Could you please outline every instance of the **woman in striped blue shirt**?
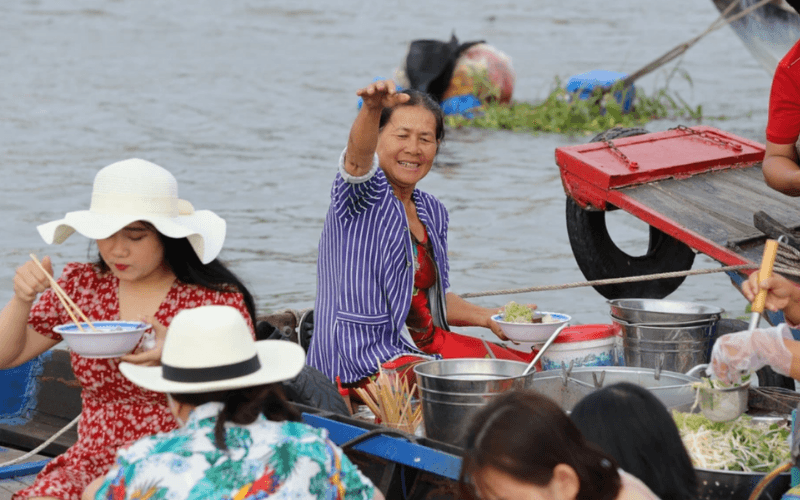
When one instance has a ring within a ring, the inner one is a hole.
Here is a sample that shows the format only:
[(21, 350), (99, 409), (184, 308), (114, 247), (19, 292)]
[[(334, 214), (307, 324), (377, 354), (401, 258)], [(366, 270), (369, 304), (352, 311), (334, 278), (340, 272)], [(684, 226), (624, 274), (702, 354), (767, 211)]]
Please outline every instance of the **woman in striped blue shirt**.
[(407, 374), (414, 363), (436, 357), (487, 357), (491, 348), (495, 358), (525, 360), (526, 354), (451, 332), (449, 325), (489, 327), (500, 339), (507, 340), (491, 316), (499, 310), (476, 306), (449, 292), (447, 249), (448, 213), (442, 203), (433, 196), (416, 188), (416, 184), (428, 174), (444, 135), (443, 112), (427, 94), (415, 91), (397, 92), (393, 81), (376, 81), (357, 92), (364, 102), (352, 126), (346, 150), (342, 153), (331, 193), (332, 198), (319, 245), (314, 331), (308, 353), (308, 362), (334, 380), (339, 377), (344, 384), (364, 384), (380, 367), (399, 369)]

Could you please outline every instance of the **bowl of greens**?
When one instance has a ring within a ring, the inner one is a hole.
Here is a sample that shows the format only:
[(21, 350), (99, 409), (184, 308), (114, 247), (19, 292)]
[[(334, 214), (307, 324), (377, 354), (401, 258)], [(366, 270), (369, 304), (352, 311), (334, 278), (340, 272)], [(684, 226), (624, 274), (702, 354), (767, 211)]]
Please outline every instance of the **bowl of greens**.
[(561, 326), (571, 321), (571, 317), (565, 314), (553, 312), (539, 311), (512, 301), (508, 303), (501, 314), (497, 314), (491, 317), (499, 326), (508, 339), (517, 342), (544, 342)]

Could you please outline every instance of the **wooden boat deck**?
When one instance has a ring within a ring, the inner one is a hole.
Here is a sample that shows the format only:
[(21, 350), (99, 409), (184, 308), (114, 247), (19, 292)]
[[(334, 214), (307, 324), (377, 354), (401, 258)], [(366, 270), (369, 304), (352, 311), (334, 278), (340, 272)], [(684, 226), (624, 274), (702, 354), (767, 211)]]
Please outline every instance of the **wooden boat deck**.
[(679, 230), (683, 233), (679, 239), (727, 265), (749, 262), (760, 262), (766, 237), (753, 223), (754, 212), (762, 210), (791, 229), (797, 229), (800, 221), (800, 204), (794, 199), (774, 191), (765, 184), (760, 163), (747, 167), (702, 173), (687, 179), (671, 179), (623, 189), (618, 192), (631, 200), (627, 207), (635, 215), (657, 214), (654, 225), (660, 229), (675, 232)]
[(666, 131), (560, 148), (556, 149), (556, 158), (566, 193), (582, 207), (592, 210), (622, 209), (725, 265), (760, 263), (766, 236), (756, 228), (753, 220), (754, 212), (763, 211), (785, 226), (795, 229), (800, 221), (800, 205), (797, 200), (771, 189), (765, 184), (761, 168), (764, 152), (764, 145), (709, 126), (680, 127)]

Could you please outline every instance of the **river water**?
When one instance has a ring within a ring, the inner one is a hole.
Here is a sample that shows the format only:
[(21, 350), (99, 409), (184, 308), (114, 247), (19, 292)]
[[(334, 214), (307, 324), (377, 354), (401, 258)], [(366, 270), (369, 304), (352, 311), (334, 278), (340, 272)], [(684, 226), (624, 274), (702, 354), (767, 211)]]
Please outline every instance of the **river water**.
[[(0, 302), (11, 298), (13, 273), (30, 252), (53, 257), (57, 273), (66, 262), (96, 254), (79, 234), (60, 246), (46, 246), (34, 226), (88, 206), (93, 176), (99, 168), (124, 158), (141, 157), (166, 167), (179, 179), (180, 194), (198, 208), (214, 210), (229, 222), (226, 246), (221, 256), (255, 292), (260, 313), (313, 306), (317, 247), (337, 161), (356, 111), (355, 90), (378, 76), (391, 76), (413, 38), (448, 39), (453, 29), (461, 41), (485, 40), (511, 56), (516, 74), (515, 100), (532, 101), (546, 97), (555, 81), (594, 69), (631, 72), (706, 29), (718, 16), (710, 0), (675, 0), (655, 3), (636, 0), (577, 1), (444, 0), (434, 3), (412, 0), (389, 2), (295, 0), (291, 2), (233, 0), (180, 2), (101, 0), (26, 0), (0, 4), (0, 65), (3, 69), (0, 97), (0, 200), (3, 234), (0, 264)], [(450, 210), (451, 290), (462, 293), (583, 281), (568, 242), (564, 213), (565, 197), (554, 160), (554, 148), (586, 142), (588, 137), (450, 129), (436, 166), (419, 187), (438, 196)], [(677, 62), (690, 78), (674, 77), (668, 85), (693, 106), (703, 106), (703, 122), (763, 143), (770, 79), (728, 27), (705, 36)], [(477, 298), (473, 301), (491, 307), (512, 300), (538, 303), (541, 309), (571, 314), (575, 323), (610, 322), (605, 299), (589, 287), (569, 290)], [(689, 278), (669, 299), (718, 304), (734, 316), (744, 314), (745, 301), (723, 273)], [(610, 218), (612, 236), (629, 253), (643, 253), (647, 244), (646, 226), (623, 213)], [(636, 82), (649, 93), (665, 84), (674, 62)], [(681, 119), (649, 123), (651, 132), (696, 123)], [(701, 256), (694, 268), (719, 266)]]

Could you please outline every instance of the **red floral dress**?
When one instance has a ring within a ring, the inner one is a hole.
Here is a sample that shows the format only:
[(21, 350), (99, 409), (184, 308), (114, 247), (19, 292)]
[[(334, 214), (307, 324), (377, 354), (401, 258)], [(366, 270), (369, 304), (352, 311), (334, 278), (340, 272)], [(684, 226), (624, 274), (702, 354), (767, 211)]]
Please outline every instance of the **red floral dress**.
[[(34, 484), (16, 493), (13, 500), (37, 496), (50, 496), (66, 500), (78, 500), (86, 486), (97, 477), (105, 474), (114, 462), (116, 448), (145, 436), (175, 429), (177, 425), (167, 406), (165, 395), (140, 388), (124, 377), (119, 370), (119, 358), (101, 359), (85, 358), (73, 352), (71, 358), (73, 371), (82, 388), (82, 409), (77, 442), (63, 454), (51, 460), (39, 474)], [(66, 266), (58, 283), (92, 321), (119, 320), (118, 279), (109, 272), (103, 272), (94, 264), (71, 263)], [(154, 317), (167, 327), (179, 311), (204, 305), (229, 305), (239, 309), (252, 330), (253, 325), (241, 294), (233, 292), (219, 292), (196, 285), (188, 285), (175, 281)], [(55, 340), (61, 340), (61, 336), (51, 331), (54, 326), (71, 322), (70, 317), (52, 290), (48, 289), (30, 311), (29, 323), (38, 333)]]

